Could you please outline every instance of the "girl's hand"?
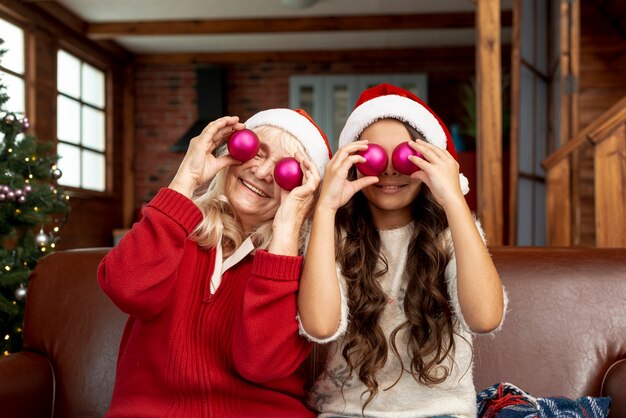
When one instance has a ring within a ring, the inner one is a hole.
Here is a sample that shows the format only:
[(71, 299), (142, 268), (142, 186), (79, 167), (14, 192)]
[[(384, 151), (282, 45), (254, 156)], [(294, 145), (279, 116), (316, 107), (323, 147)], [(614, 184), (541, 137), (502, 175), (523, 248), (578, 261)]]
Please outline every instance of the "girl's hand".
[(358, 163), (367, 161), (356, 152), (367, 149), (368, 140), (359, 140), (343, 146), (337, 151), (326, 167), (319, 200), (317, 207), (330, 209), (335, 211), (347, 203), (354, 194), (366, 187), (378, 182), (379, 178), (375, 176), (365, 176), (353, 181), (347, 179), (350, 168)]
[(463, 199), (459, 177), (459, 165), (449, 152), (420, 139), (413, 141), (409, 141), (410, 147), (422, 154), (424, 159), (414, 156), (408, 158), (421, 169), (412, 174), (411, 177), (420, 180), (427, 185), (438, 203), (445, 208), (447, 204)]
[(226, 116), (209, 123), (199, 135), (191, 140), (187, 151), (169, 187), (190, 198), (191, 198), (195, 190), (211, 181), (222, 168), (239, 163), (238, 161), (228, 155), (217, 158), (211, 153), (226, 141), (234, 131), (244, 129), (244, 123), (239, 123), (239, 118), (235, 116)]

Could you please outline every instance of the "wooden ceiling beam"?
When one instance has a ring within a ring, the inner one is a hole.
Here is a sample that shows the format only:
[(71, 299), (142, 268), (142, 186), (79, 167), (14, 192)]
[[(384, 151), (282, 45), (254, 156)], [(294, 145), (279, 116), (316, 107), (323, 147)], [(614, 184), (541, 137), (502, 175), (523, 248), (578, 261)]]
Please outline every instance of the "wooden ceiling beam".
[(255, 62), (337, 62), (364, 59), (413, 59), (417, 56), (440, 57), (454, 57), (458, 59), (474, 60), (475, 51), (473, 47), (448, 47), (442, 48), (373, 49), (363, 50), (285, 51), (275, 51), (220, 53), (173, 53), (151, 54), (139, 54), (135, 56), (135, 64), (140, 65), (177, 65), (200, 64), (225, 64)]
[[(475, 16), (473, 12), (465, 13), (444, 13), (370, 16), (336, 16), (301, 18), (227, 19), (152, 21), (136, 21), (89, 23), (86, 30), (86, 34), (93, 39), (105, 39), (114, 37), (139, 35), (144, 36), (167, 35), (228, 34), (306, 32), (386, 30), (411, 29), (438, 29), (473, 28), (475, 24)], [(502, 17), (502, 26), (510, 26), (512, 19), (511, 12), (505, 11)]]

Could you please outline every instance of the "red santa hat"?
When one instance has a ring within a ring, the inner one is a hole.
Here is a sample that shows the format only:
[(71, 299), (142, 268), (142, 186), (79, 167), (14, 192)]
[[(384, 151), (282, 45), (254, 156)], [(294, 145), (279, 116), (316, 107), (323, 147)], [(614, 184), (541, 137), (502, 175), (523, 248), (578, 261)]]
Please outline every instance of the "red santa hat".
[(305, 149), (310, 159), (316, 164), (321, 176), (323, 176), (325, 167), (332, 155), (331, 150), (326, 135), (306, 112), (301, 109), (295, 109), (278, 108), (261, 111), (257, 113), (245, 122), (246, 128), (251, 129), (261, 126), (272, 126), (283, 130), (294, 136), (302, 145)]
[[(423, 135), (426, 141), (442, 149), (446, 149), (454, 158), (458, 160), (452, 138), (446, 126), (436, 114), (420, 99), (410, 92), (390, 84), (384, 83), (362, 92), (353, 111), (348, 118), (339, 138), (339, 147), (357, 140), (365, 129), (376, 121), (387, 118), (392, 118), (407, 123)], [(465, 194), (469, 193), (469, 182), (464, 175), (460, 174), (461, 191)]]

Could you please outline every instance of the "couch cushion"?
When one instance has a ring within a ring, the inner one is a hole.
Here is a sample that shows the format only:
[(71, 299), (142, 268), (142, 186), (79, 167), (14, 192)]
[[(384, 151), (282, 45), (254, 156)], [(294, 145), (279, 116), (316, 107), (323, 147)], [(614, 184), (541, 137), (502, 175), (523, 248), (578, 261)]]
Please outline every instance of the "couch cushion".
[(40, 260), (30, 279), (25, 313), (24, 340), (25, 349), (44, 354), (50, 361), (54, 369), (56, 385), (55, 416), (65, 417), (74, 416), (94, 416), (94, 412), (103, 415), (110, 403), (115, 375), (115, 368), (119, 344), (126, 318), (110, 301), (99, 288), (96, 278), (97, 265), (108, 249), (62, 251), (54, 253)]
[(626, 331), (626, 259), (624, 249), (501, 248), (492, 250), (494, 261), (508, 293), (509, 305), (503, 329), (494, 336), (481, 336), (475, 339), (475, 383), (478, 391), (500, 382), (510, 382), (537, 397), (562, 396), (573, 398), (584, 396), (599, 396), (601, 383), (605, 370), (615, 361), (626, 357), (624, 338)]

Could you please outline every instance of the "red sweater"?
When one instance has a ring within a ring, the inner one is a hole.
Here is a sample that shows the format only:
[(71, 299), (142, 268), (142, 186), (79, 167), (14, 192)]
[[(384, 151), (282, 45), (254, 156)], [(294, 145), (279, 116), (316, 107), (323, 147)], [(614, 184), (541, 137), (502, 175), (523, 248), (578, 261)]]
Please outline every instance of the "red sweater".
[(304, 406), (305, 382), (302, 364), (310, 352), (311, 345), (299, 335), (296, 317), (296, 294), (301, 268), (301, 257), (280, 256), (261, 251), (248, 256), (223, 274), (222, 281), (215, 294), (211, 295), (210, 280), (214, 267), (216, 250), (203, 250), (187, 237), (202, 218), (202, 214), (192, 201), (170, 189), (162, 189), (146, 208), (142, 219), (100, 263), (98, 277), (99, 285), (118, 307), (130, 315), (121, 341), (113, 399), (107, 417), (311, 417), (315, 415)]

